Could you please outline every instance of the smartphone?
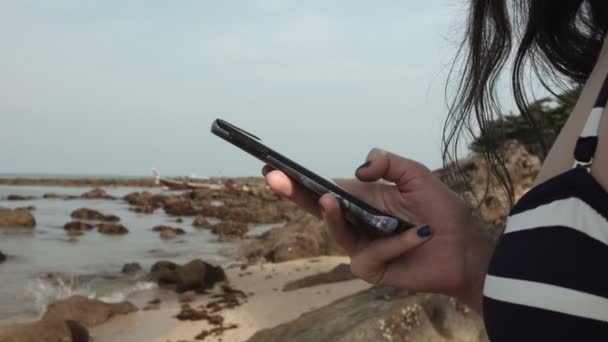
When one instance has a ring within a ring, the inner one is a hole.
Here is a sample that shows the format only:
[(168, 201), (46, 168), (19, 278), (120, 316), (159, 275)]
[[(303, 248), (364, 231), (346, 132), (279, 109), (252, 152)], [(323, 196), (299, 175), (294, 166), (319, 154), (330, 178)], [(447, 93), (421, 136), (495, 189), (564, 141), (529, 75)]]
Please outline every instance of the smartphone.
[(383, 212), (349, 193), (334, 183), (321, 177), (273, 150), (263, 144), (260, 138), (221, 119), (216, 119), (212, 125), (211, 131), (216, 135), (250, 154), (265, 163), (283, 172), (298, 183), (320, 196), (327, 193), (331, 193), (336, 197), (342, 208), (348, 214), (344, 216), (351, 222), (364, 226), (369, 234), (374, 237), (395, 234), (413, 227), (413, 225)]

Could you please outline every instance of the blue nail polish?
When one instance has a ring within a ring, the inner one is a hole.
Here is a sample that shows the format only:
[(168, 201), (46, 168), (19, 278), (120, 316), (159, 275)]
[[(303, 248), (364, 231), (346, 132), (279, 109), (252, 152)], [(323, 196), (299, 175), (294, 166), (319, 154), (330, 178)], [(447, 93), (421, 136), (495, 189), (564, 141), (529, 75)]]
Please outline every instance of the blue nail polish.
[(430, 227), (431, 226), (426, 225), (418, 229), (417, 234), (418, 236), (422, 238), (427, 237), (431, 234)]
[(368, 160), (365, 162), (357, 168), (357, 170), (368, 167), (371, 165), (371, 160)]

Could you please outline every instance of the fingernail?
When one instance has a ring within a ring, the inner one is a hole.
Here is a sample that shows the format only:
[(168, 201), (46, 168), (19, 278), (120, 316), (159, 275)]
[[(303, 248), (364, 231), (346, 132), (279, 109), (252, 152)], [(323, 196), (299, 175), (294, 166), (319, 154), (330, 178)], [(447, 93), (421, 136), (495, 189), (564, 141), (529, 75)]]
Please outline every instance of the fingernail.
[(368, 160), (366, 161), (361, 165), (356, 169), (358, 170), (364, 168), (366, 168), (370, 166), (371, 164), (371, 160)]
[(417, 234), (419, 237), (423, 238), (427, 237), (431, 234), (430, 227), (431, 226), (426, 225), (418, 229)]

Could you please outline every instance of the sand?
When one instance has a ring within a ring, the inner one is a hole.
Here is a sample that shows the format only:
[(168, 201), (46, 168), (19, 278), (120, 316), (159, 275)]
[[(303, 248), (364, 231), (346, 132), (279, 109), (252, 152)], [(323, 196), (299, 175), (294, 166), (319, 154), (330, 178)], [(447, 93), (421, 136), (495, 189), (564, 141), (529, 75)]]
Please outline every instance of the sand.
[[(319, 257), (310, 259), (302, 259), (276, 264), (263, 264), (251, 266), (244, 270), (237, 267), (225, 269), (232, 287), (250, 294), (243, 305), (219, 312), (224, 318), (224, 325), (236, 324), (238, 328), (226, 331), (220, 336), (209, 336), (203, 341), (244, 341), (259, 330), (272, 327), (292, 320), (304, 313), (326, 305), (338, 299), (355, 293), (370, 287), (370, 284), (357, 280), (322, 285), (285, 292), (281, 291), (283, 287), (288, 282), (329, 270), (341, 263), (349, 263), (348, 257)], [(206, 321), (179, 321), (173, 317), (181, 310), (175, 296), (165, 291), (158, 291), (154, 293), (146, 293), (133, 300), (139, 307), (148, 300), (158, 297), (164, 298), (159, 310), (142, 311), (122, 317), (117, 317), (100, 326), (90, 329), (92, 335), (97, 342), (123, 341), (157, 341), (161, 342), (194, 341), (194, 337), (204, 330), (212, 328)], [(190, 305), (195, 308), (210, 301), (210, 296), (199, 296)]]

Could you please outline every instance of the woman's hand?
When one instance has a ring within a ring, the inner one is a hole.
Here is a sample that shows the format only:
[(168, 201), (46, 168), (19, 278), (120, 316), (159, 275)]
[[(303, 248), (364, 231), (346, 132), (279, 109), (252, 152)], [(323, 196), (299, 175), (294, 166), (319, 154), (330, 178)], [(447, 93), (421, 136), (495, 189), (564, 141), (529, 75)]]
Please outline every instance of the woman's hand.
[[(347, 252), (351, 258), (351, 268), (356, 275), (371, 283), (403, 288), (413, 291), (436, 292), (454, 296), (480, 312), (483, 282), (494, 244), (482, 235), (481, 231), (477, 228), (466, 204), (423, 165), (379, 149), (374, 149), (368, 154), (367, 162), (357, 169), (356, 175), (359, 180), (339, 181), (339, 185), (352, 194), (386, 213), (413, 223), (418, 226), (395, 236), (371, 240), (345, 220), (337, 200), (329, 193), (320, 198), (291, 180), (283, 173), (266, 166), (263, 172), (271, 189), (286, 196), (311, 213), (323, 218), (330, 227), (330, 234)], [(388, 182), (375, 182), (382, 179)]]

